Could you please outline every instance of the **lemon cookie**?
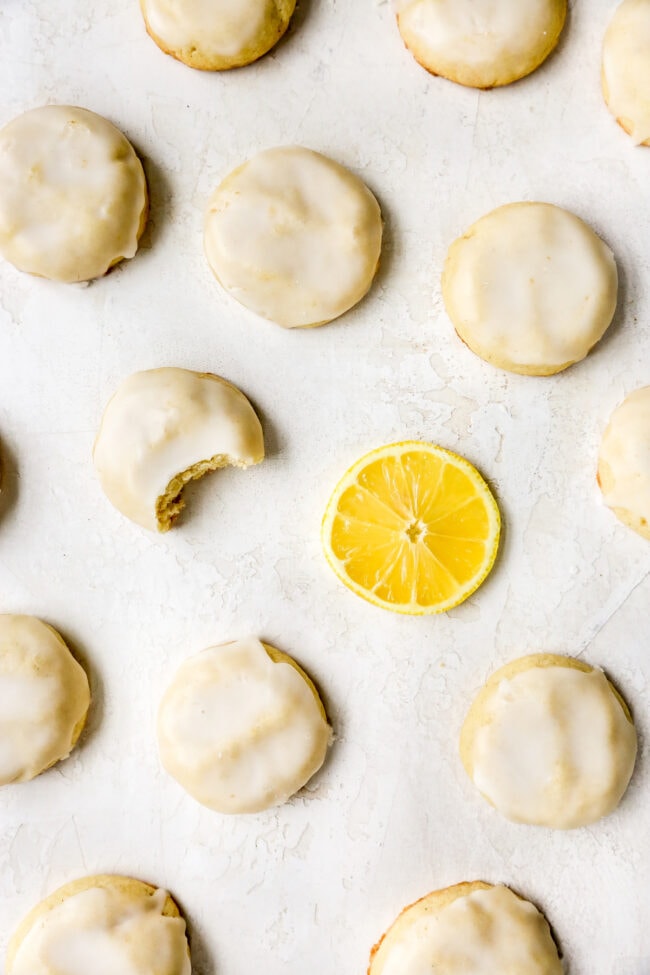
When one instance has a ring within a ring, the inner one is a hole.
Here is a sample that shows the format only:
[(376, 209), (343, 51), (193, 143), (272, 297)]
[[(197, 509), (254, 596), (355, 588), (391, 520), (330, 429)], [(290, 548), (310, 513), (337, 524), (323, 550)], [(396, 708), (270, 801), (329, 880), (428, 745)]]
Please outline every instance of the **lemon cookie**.
[(51, 105), (26, 112), (0, 130), (0, 254), (20, 270), (57, 281), (68, 282), (86, 281), (103, 275), (118, 262), (135, 255), (148, 213), (147, 186), (142, 166), (132, 146), (121, 132), (107, 120), (84, 108)]
[(168, 531), (184, 506), (182, 492), (186, 483), (225, 466), (245, 468), (261, 462), (265, 454), (261, 425), (249, 401), (235, 386), (215, 375), (170, 367), (134, 373), (123, 382), (106, 407), (94, 446), (93, 459), (102, 486), (111, 503), (129, 519), (150, 530)]
[(77, 975), (81, 972), (118, 975), (190, 975), (191, 967), (185, 924), (175, 903), (167, 892), (129, 877), (101, 875), (81, 879), (65, 885), (36, 906), (22, 922), (10, 941), (7, 954), (7, 975)]
[(485, 89), (509, 84), (531, 73), (544, 61), (556, 46), (566, 18), (567, 0), (441, 0), (396, 0), (398, 25), (404, 42), (419, 63), (430, 72), (466, 86)]
[(650, 0), (623, 0), (614, 13), (605, 35), (602, 56), (602, 82), (604, 98), (611, 112), (625, 131), (630, 134), (636, 144), (650, 146)]
[(183, 663), (161, 702), (158, 718), (158, 737), (161, 760), (167, 771), (200, 803), (221, 813), (253, 813), (283, 803), (306, 784), (323, 763), (332, 734), (315, 685), (291, 658), (256, 639), (250, 638), (210, 648)]
[(645, 537), (650, 539), (650, 387), (643, 387), (630, 394), (614, 411), (602, 439), (598, 465), (598, 481), (605, 502), (621, 521)]
[(205, 218), (205, 252), (212, 271), (229, 294), (252, 311), (287, 328), (322, 325), (345, 313), (367, 293), (377, 269), (381, 250), (382, 222), (379, 204), (365, 185), (347, 169), (318, 153), (296, 146), (267, 149), (235, 170), (218, 187), (211, 198)]
[(563, 968), (546, 919), (532, 903), (521, 898), (508, 888), (475, 881), (435, 891), (405, 909), (372, 951), (368, 975), (415, 975), (432, 972), (455, 975), (562, 975)]
[(499, 368), (526, 375), (552, 375), (584, 358), (606, 331), (614, 315), (617, 299), (618, 277), (614, 256), (609, 248), (582, 220), (568, 211), (546, 203), (516, 203), (500, 207), (483, 217), (450, 246), (443, 273), (442, 286), (445, 307), (460, 338), (480, 357)]
[(139, 0), (148, 33), (162, 50), (191, 67), (206, 70), (222, 70), (246, 65), (260, 58), (274, 46), (287, 30), (296, 4), (296, 0)]
[(513, 661), (494, 673), (477, 696), (468, 713), (461, 732), (460, 753), (466, 771), (482, 795), (507, 818), (516, 822), (566, 829), (587, 825), (612, 812), (621, 800), (633, 772), (637, 748), (637, 736), (626, 704), (601, 671), (573, 658), (538, 653)]
[(89, 683), (85, 671), (73, 657), (60, 635), (50, 626), (33, 616), (0, 614), (0, 785), (30, 780), (71, 753), (83, 729), (90, 701)]

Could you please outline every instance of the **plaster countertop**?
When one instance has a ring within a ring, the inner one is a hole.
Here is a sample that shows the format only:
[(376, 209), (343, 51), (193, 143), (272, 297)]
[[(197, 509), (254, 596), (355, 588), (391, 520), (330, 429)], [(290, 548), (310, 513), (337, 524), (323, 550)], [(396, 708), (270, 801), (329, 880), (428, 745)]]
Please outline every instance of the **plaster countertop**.
[[(373, 944), (403, 906), (434, 888), (477, 878), (510, 884), (546, 911), (573, 975), (646, 975), (650, 967), (650, 775), (648, 770), (650, 545), (618, 523), (601, 502), (594, 478), (599, 438), (613, 408), (629, 391), (650, 382), (650, 150), (635, 149), (603, 105), (599, 84), (600, 45), (613, 2), (575, 0), (559, 50), (531, 77), (509, 88), (479, 94), (427, 75), (403, 48), (390, 6), (365, 0), (302, 0), (287, 39), (254, 67), (219, 75), (197, 73), (164, 56), (146, 35), (136, 0), (5, 0), (0, 7), (0, 125), (29, 108), (51, 102), (81, 104), (114, 120), (142, 154), (151, 190), (151, 219), (137, 257), (88, 287), (48, 284), (0, 263), (0, 432), (5, 479), (0, 521), (0, 611), (36, 614), (58, 627), (90, 669), (95, 699), (89, 726), (72, 758), (31, 783), (0, 791), (0, 955), (22, 914), (50, 890), (86, 872), (124, 872), (170, 888), (187, 914), (197, 975), (361, 974)], [(233, 304), (213, 279), (201, 250), (202, 215), (209, 194), (225, 173), (264, 147), (293, 142), (321, 150), (357, 172), (379, 196), (387, 223), (382, 270), (368, 298), (335, 324), (310, 331), (284, 331)], [(369, 606), (341, 587), (321, 556), (318, 525), (331, 488), (352, 460), (381, 443), (404, 438), (430, 439), (469, 457), (492, 483), (505, 517), (505, 534), (498, 563), (488, 582), (463, 606), (442, 617), (406, 619)], [(632, 784), (619, 810), (591, 828), (556, 833), (507, 823), (477, 795), (459, 764), (457, 736), (467, 705), (488, 674), (512, 657), (538, 650), (575, 654), (606, 669), (630, 702), (642, 745)], [(589, 359), (552, 379), (532, 379), (499, 372), (472, 355), (455, 336), (442, 305), (438, 281), (447, 246), (477, 218), (506, 201), (539, 199), (565, 206), (588, 221), (617, 254), (622, 284), (616, 322)], [(320, 685), (338, 738), (324, 769), (294, 801), (261, 816), (225, 818), (196, 805), (159, 767), (154, 732), (156, 706), (177, 665), (191, 653), (250, 632), (294, 655)], [(89, 458), (100, 415), (116, 384), (135, 370), (170, 364), (222, 374), (247, 392), (263, 418), (269, 458), (254, 471), (222, 471), (191, 489), (186, 517), (170, 534), (156, 538), (123, 519), (102, 496)]]

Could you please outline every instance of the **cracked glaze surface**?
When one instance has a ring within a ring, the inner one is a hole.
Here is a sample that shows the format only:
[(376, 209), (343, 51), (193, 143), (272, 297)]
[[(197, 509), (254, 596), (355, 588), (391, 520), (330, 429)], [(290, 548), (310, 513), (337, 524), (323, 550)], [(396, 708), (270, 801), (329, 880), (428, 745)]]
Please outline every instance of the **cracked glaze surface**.
[[(561, 49), (536, 74), (509, 89), (478, 94), (427, 76), (403, 48), (389, 4), (303, 1), (287, 40), (251, 69), (213, 78), (160, 57), (132, 0), (25, 2), (0, 4), (0, 124), (45, 101), (77, 103), (114, 119), (142, 155), (151, 190), (151, 218), (138, 258), (85, 289), (32, 280), (0, 263), (0, 443), (5, 471), (0, 506), (0, 611), (37, 614), (61, 630), (88, 663), (96, 704), (74, 756), (30, 784), (0, 790), (0, 963), (11, 929), (42, 895), (76, 876), (108, 869), (139, 876), (175, 891), (190, 922), (196, 975), (301, 972), (359, 975), (378, 932), (423, 892), (475, 877), (510, 884), (546, 912), (576, 975), (644, 975), (650, 947), (644, 892), (650, 867), (647, 745), (650, 545), (614, 519), (601, 501), (595, 476), (599, 440), (614, 407), (632, 390), (649, 382), (650, 270), (647, 246), (647, 159), (610, 120), (598, 83), (600, 46), (612, 6), (604, 0), (575, 5)], [(385, 248), (378, 277), (366, 300), (329, 328), (297, 333), (261, 326), (216, 288), (202, 253), (202, 213), (219, 176), (261, 149), (278, 144), (305, 144), (342, 162), (376, 192), (386, 218)], [(596, 827), (556, 835), (506, 823), (477, 796), (457, 756), (457, 735), (471, 699), (494, 668), (541, 645), (606, 668), (633, 710), (642, 742), (638, 765), (621, 808)], [(337, 583), (320, 552), (319, 521), (336, 477), (367, 450), (402, 438), (427, 438), (464, 455), (484, 473), (504, 510), (504, 542), (494, 573), (478, 593), (448, 616), (404, 620), (366, 605)], [(587, 361), (544, 381), (498, 373), (462, 346), (444, 312), (438, 283), (447, 247), (470, 223), (497, 206), (517, 199), (545, 199), (578, 213), (606, 240), (619, 259), (623, 288), (615, 323)], [(159, 767), (154, 730), (157, 702), (186, 656), (249, 631), (296, 657), (320, 687), (338, 740), (322, 770), (288, 805), (256, 817), (223, 822), (182, 795)], [(244, 475), (227, 469), (191, 488), (185, 519), (169, 536), (148, 536), (107, 506), (91, 465), (92, 444), (103, 408), (121, 381), (132, 372), (164, 365), (216, 372), (247, 391), (264, 425), (268, 459)]]

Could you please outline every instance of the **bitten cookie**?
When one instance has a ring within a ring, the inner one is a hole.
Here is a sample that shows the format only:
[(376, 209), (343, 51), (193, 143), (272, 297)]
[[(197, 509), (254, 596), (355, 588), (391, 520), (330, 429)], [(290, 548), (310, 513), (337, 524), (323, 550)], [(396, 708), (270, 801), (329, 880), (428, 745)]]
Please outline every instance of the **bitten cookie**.
[(606, 504), (622, 522), (646, 538), (650, 539), (650, 387), (643, 387), (630, 394), (615, 410), (604, 433), (600, 449), (597, 478)]
[(420, 64), (430, 72), (466, 86), (485, 89), (509, 84), (531, 73), (544, 61), (556, 46), (565, 21), (567, 8), (567, 0), (447, 0), (396, 0), (398, 25), (405, 44)]
[(93, 459), (102, 487), (112, 504), (129, 519), (150, 530), (168, 531), (184, 507), (182, 492), (185, 485), (209, 472), (227, 466), (245, 468), (263, 461), (264, 447), (261, 424), (247, 398), (234, 386), (220, 377), (178, 368), (168, 367), (135, 373), (123, 382), (106, 407), (94, 446)]
[(191, 67), (206, 70), (222, 70), (246, 65), (262, 57), (278, 42), (288, 28), (297, 0), (202, 0), (139, 0), (148, 33), (163, 51)]
[(616, 264), (611, 250), (581, 219), (564, 209), (545, 203), (515, 203), (498, 208), (479, 220), (449, 248), (442, 278), (442, 292), (447, 311), (461, 340), (475, 353), (498, 368), (527, 375), (552, 375), (583, 359), (607, 330), (616, 309), (618, 282)]
[(442, 975), (557, 975), (562, 975), (563, 968), (546, 919), (533, 904), (521, 898), (508, 888), (475, 881), (435, 891), (405, 909), (372, 951), (368, 975), (421, 975), (438, 972)]
[(118, 262), (135, 255), (148, 213), (148, 194), (143, 168), (132, 146), (121, 132), (107, 120), (86, 109), (67, 106), (51, 105), (26, 112), (0, 130), (0, 254), (18, 269), (53, 280), (65, 282), (86, 281), (103, 275)]
[(332, 734), (315, 686), (293, 659), (256, 639), (250, 638), (207, 649), (183, 663), (161, 702), (158, 719), (158, 737), (161, 760), (167, 771), (200, 803), (221, 813), (254, 813), (283, 803), (306, 784), (324, 762)]
[(213, 193), (206, 212), (204, 242), (207, 259), (217, 279), (231, 296), (257, 314), (288, 328), (322, 325), (343, 314), (360, 301), (370, 287), (379, 263), (383, 224), (378, 203), (366, 186), (352, 173), (327, 157), (301, 147), (284, 147), (264, 151), (232, 172)]
[(33, 617), (21, 615), (0, 615), (0, 785), (30, 780), (70, 754), (78, 739), (84, 726), (90, 702), (89, 682), (85, 672), (72, 655), (62, 638), (52, 627)]
[(468, 713), (461, 732), (460, 753), (466, 771), (482, 795), (511, 821), (562, 829), (587, 825), (612, 812), (621, 800), (634, 770), (638, 739), (626, 704), (601, 671), (573, 658), (538, 653), (513, 661), (493, 674), (476, 697)]
[(129, 877), (102, 875), (84, 878), (65, 885), (36, 906), (22, 922), (10, 941), (7, 954), (7, 975), (76, 975), (98, 971), (123, 975), (190, 975), (191, 968), (185, 921), (181, 917), (177, 906), (167, 892)]
[(602, 56), (602, 83), (604, 97), (609, 109), (623, 129), (630, 134), (635, 144), (650, 146), (650, 0), (623, 0), (614, 13), (605, 35)]

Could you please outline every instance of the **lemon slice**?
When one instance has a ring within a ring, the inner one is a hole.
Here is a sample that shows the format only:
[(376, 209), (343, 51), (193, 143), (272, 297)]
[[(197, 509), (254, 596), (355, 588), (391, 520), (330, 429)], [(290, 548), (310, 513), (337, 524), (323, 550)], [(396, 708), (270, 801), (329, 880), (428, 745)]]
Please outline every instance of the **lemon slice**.
[(384, 445), (361, 458), (346, 472), (330, 498), (322, 524), (322, 539), (325, 555), (335, 573), (347, 587), (376, 606), (405, 614), (418, 615), (441, 613), (461, 603), (477, 589), (494, 565), (500, 532), (500, 513), (490, 489), (476, 469), (465, 459), (437, 445), (414, 441)]

